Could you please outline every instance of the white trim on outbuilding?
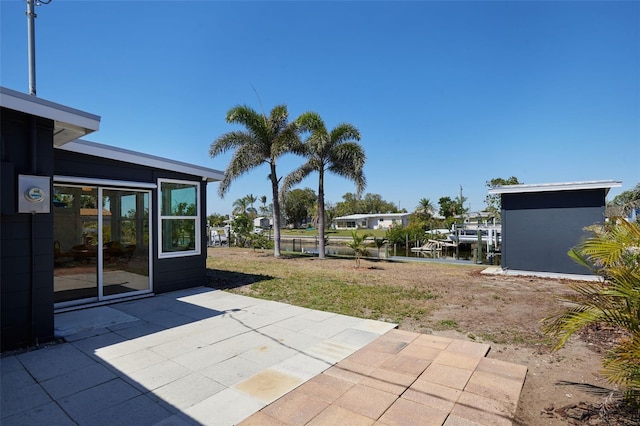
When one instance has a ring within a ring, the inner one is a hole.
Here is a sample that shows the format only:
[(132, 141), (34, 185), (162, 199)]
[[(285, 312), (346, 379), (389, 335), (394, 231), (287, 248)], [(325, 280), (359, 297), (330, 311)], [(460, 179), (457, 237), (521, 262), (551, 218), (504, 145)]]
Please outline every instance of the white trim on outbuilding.
[(575, 182), (557, 183), (535, 184), (524, 184), (497, 186), (488, 190), (489, 194), (529, 193), (536, 192), (545, 192), (568, 191), (591, 189), (606, 189), (607, 191), (612, 188), (621, 187), (622, 185), (622, 181), (609, 180), (600, 180), (598, 181), (589, 181)]

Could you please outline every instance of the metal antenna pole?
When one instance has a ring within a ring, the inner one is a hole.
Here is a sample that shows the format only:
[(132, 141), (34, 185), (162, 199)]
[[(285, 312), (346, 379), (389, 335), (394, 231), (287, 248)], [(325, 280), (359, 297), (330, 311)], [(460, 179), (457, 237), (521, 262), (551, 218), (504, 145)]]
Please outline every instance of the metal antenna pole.
[(29, 94), (35, 96), (36, 94), (36, 78), (35, 55), (35, 0), (26, 0), (27, 6), (28, 34), (28, 55), (29, 77)]

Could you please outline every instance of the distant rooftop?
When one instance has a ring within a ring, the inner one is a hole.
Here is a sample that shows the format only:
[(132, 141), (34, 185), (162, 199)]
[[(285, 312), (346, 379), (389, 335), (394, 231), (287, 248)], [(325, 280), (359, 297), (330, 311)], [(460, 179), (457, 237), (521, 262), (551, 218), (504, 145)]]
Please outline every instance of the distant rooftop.
[(356, 220), (361, 219), (381, 217), (390, 218), (398, 218), (405, 217), (410, 215), (410, 213), (377, 213), (375, 214), (355, 214), (339, 217), (337, 217), (333, 220)]
[(568, 182), (560, 183), (528, 184), (506, 185), (499, 185), (488, 190), (489, 194), (525, 193), (540, 192), (547, 192), (570, 191), (578, 190), (603, 189), (608, 193), (609, 189), (622, 186), (622, 181), (608, 180), (601, 180), (597, 181)]

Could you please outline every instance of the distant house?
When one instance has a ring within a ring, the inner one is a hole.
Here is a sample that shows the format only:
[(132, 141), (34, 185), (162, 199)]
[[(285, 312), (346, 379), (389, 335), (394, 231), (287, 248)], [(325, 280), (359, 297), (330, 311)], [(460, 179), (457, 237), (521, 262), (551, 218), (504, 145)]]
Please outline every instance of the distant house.
[(333, 224), (335, 229), (388, 229), (397, 224), (405, 226), (408, 224), (409, 213), (388, 213), (384, 214), (356, 214), (334, 218)]
[[(500, 219), (493, 212), (487, 211), (481, 211), (477, 212), (472, 212), (466, 213), (462, 215), (455, 215), (456, 223), (463, 224), (492, 224), (499, 223)], [(444, 217), (441, 218), (444, 219)]]
[(206, 230), (206, 183), (222, 180), (224, 175), (219, 171), (160, 157), (78, 139), (99, 129), (100, 117), (43, 99), (0, 87), (0, 211), (0, 299), (2, 303), (0, 323), (0, 351), (49, 340), (54, 337), (54, 312), (139, 297), (206, 284), (207, 235)]
[(574, 261), (566, 254), (569, 250), (588, 237), (585, 227), (605, 221), (605, 198), (610, 188), (622, 186), (621, 181), (600, 181), (539, 184), (527, 184), (498, 186), (489, 190), (489, 194), (497, 194), (501, 195), (502, 213), (502, 253), (501, 266), (504, 271), (524, 271), (587, 275), (592, 272)]

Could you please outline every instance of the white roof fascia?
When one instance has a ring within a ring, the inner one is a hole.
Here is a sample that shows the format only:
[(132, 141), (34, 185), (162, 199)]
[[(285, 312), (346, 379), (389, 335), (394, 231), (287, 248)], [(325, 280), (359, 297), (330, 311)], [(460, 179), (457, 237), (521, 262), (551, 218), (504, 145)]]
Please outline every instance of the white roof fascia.
[(99, 116), (75, 109), (43, 99), (6, 88), (0, 86), (0, 106), (35, 116), (53, 120), (54, 122), (54, 146), (61, 146), (70, 141), (86, 135), (95, 131), (99, 130), (100, 120)]
[(353, 220), (362, 219), (368, 217), (367, 215), (361, 214), (354, 214), (350, 215), (339, 217), (334, 218), (334, 220)]
[(100, 179), (83, 177), (73, 176), (54, 175), (54, 183), (58, 183), (82, 185), (111, 186), (123, 186), (131, 188), (153, 189), (157, 188), (157, 184), (153, 183), (107, 179)]
[(410, 213), (389, 213), (385, 214), (355, 214), (339, 217), (334, 218), (334, 220), (353, 220), (369, 218), (374, 218), (383, 217), (381, 218), (390, 217), (402, 217), (410, 215)]
[(224, 177), (224, 173), (221, 171), (178, 161), (111, 146), (83, 140), (74, 140), (58, 148), (63, 150), (115, 160), (134, 164), (138, 164), (160, 169), (169, 170), (196, 176), (201, 176), (203, 181), (212, 182), (221, 181)]
[(499, 186), (489, 189), (489, 194), (529, 193), (538, 192), (548, 192), (569, 191), (578, 190), (601, 189), (606, 189), (607, 194), (609, 189), (622, 186), (622, 181), (608, 180), (602, 180), (600, 181), (590, 181), (576, 182), (558, 183), (536, 184), (524, 184)]

